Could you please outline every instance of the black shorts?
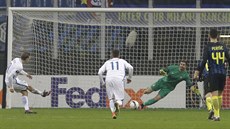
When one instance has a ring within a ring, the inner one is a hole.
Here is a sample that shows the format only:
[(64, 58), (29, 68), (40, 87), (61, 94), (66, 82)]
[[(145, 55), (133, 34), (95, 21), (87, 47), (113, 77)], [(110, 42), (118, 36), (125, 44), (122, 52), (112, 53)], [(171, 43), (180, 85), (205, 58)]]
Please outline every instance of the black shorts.
[(206, 77), (206, 79), (205, 77), (203, 81), (204, 91), (204, 95), (205, 95), (210, 92), (211, 92), (211, 87), (210, 86), (208, 77)]
[(214, 75), (209, 75), (209, 80), (210, 90), (211, 92), (219, 90), (217, 91), (223, 91), (225, 86), (226, 76), (227, 75), (221, 74), (212, 74)]

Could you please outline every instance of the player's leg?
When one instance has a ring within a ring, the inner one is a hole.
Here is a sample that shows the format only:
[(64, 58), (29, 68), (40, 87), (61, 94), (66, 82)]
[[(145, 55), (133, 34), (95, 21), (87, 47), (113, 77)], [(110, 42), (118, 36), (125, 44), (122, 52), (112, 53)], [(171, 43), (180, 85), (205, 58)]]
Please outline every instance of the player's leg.
[(28, 97), (28, 93), (27, 89), (28, 85), (25, 81), (23, 81), (17, 78), (15, 78), (13, 82), (13, 86), (16, 93), (17, 91), (19, 94), (19, 91), (22, 95), (22, 101), (25, 111), (25, 113), (35, 113), (31, 111), (30, 112), (29, 105)]
[(208, 119), (212, 119), (213, 115), (214, 115), (213, 108), (212, 97), (211, 90), (208, 80), (208, 78), (205, 78), (203, 83), (204, 89), (205, 98), (205, 102), (207, 109), (209, 112), (209, 114)]
[(220, 109), (218, 108), (220, 107), (219, 104), (218, 93), (217, 89), (216, 91), (213, 91), (212, 94), (212, 98), (214, 113), (214, 119), (217, 118), (221, 117), (220, 116), (220, 112), (219, 114)]
[(112, 118), (115, 119), (117, 118), (117, 115), (115, 111), (116, 111), (115, 105), (115, 101), (112, 97), (112, 100), (111, 98), (109, 103), (110, 109), (112, 113)]
[(209, 119), (211, 120), (213, 118), (214, 114), (213, 108), (212, 95), (209, 91), (205, 96), (205, 100), (207, 109), (209, 113), (208, 118)]
[[(160, 85), (156, 82), (157, 83), (153, 83), (151, 86), (144, 89), (144, 94), (149, 94), (153, 92), (153, 91), (157, 91), (162, 88), (161, 85)], [(144, 109), (145, 106), (147, 106), (147, 104), (151, 103), (152, 104), (156, 102), (158, 102), (153, 98), (154, 99), (149, 99), (149, 100), (141, 104), (139, 108), (140, 110)]]
[(43, 93), (41, 91), (37, 89), (32, 87), (33, 86), (28, 86), (28, 89), (31, 93), (36, 94), (42, 95)]
[(24, 106), (25, 111), (29, 111), (29, 105), (28, 98), (28, 94), (27, 90), (23, 90), (21, 91), (22, 97), (22, 102)]
[(25, 114), (36, 114), (36, 112), (31, 111), (29, 107), (28, 95), (28, 91), (27, 90), (23, 90), (21, 91), (22, 97), (22, 102), (24, 106), (25, 112)]
[(149, 94), (153, 92), (154, 91), (156, 91), (160, 89), (161, 88), (159, 84), (158, 86), (157, 83), (153, 83), (150, 87), (145, 88), (143, 92), (145, 93), (143, 94)]
[(122, 107), (124, 98), (124, 92), (125, 94), (124, 87), (124, 81), (119, 79), (114, 79), (113, 85), (114, 83), (113, 89), (114, 87), (114, 94), (116, 102), (115, 103), (115, 110), (116, 108), (115, 113), (118, 115), (120, 111), (120, 107)]
[(213, 110), (213, 108), (212, 104), (213, 106), (212, 101), (212, 94), (209, 92), (205, 95), (206, 101), (207, 110), (209, 111)]
[(204, 87), (204, 91), (205, 97), (206, 102), (207, 110), (210, 111), (213, 109), (212, 104), (212, 98), (211, 89), (210, 85), (208, 81), (208, 78), (205, 78), (203, 83)]
[(112, 113), (112, 118), (115, 119), (116, 119), (117, 115), (116, 117), (115, 108), (115, 102), (114, 95), (113, 91), (114, 91), (112, 82), (108, 79), (106, 81), (106, 90), (109, 101), (109, 106)]
[(225, 85), (226, 79), (225, 75), (219, 75), (218, 89), (216, 90), (218, 90), (217, 95), (217, 99), (219, 104), (217, 108), (217, 116), (215, 116), (215, 112), (214, 111), (214, 116), (213, 120), (216, 121), (220, 121), (220, 112), (222, 104), (222, 93), (224, 89)]
[(140, 108), (142, 109), (146, 106), (152, 105), (153, 104), (157, 102), (161, 99), (165, 97), (166, 95), (167, 97), (167, 93), (168, 94), (172, 91), (170, 89), (166, 88), (163, 87), (154, 98), (150, 99), (142, 104), (141, 104)]
[(226, 79), (225, 76), (225, 75), (218, 74), (218, 75), (212, 77), (215, 77), (215, 80), (214, 78), (211, 80), (210, 81), (211, 88), (212, 94), (212, 100), (213, 104), (214, 114), (213, 120), (215, 121), (219, 121), (220, 119), (220, 108), (222, 103), (223, 102), (219, 100), (222, 99), (222, 92), (224, 88)]
[(224, 90), (220, 90), (212, 92), (212, 96), (215, 96), (211, 99), (215, 102), (213, 102), (214, 112), (214, 117), (212, 119), (215, 121), (220, 121), (220, 111), (222, 103), (222, 91)]
[(220, 82), (218, 91), (218, 95), (219, 107), (221, 110), (222, 102), (222, 94), (225, 87), (226, 78), (224, 74), (223, 76), (220, 77)]
[(39, 90), (31, 86), (27, 86), (29, 87), (27, 88), (31, 93), (41, 95), (43, 97), (49, 96), (51, 92), (52, 91), (45, 91), (45, 90), (42, 92)]

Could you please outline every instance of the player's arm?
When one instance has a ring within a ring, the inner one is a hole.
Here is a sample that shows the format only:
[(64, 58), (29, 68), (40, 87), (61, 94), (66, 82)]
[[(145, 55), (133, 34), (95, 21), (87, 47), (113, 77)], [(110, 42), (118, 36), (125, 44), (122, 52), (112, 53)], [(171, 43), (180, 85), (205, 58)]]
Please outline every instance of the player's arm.
[(191, 79), (187, 73), (187, 76), (185, 77), (186, 87), (190, 87), (193, 86), (193, 81), (192, 83)]
[(197, 81), (195, 81), (190, 88), (191, 91), (198, 95), (201, 94), (198, 88), (198, 86)]
[(105, 82), (103, 78), (103, 74), (106, 70), (106, 63), (104, 63), (99, 70), (98, 73), (101, 85), (104, 86), (105, 86)]
[(207, 45), (204, 50), (203, 55), (203, 60), (201, 62), (200, 66), (197, 67), (194, 74), (193, 78), (197, 80), (199, 79), (199, 75), (202, 70), (203, 72), (203, 70), (205, 67), (205, 65), (208, 59), (208, 45)]
[(190, 87), (190, 92), (191, 90), (190, 95), (190, 97), (193, 103), (192, 92), (198, 95), (201, 95), (200, 90), (199, 92), (197, 81), (193, 82), (191, 80), (189, 76), (189, 74), (185, 80), (186, 82), (186, 86), (189, 87)]
[(29, 79), (32, 79), (32, 76), (23, 70), (20, 70), (20, 74), (27, 76)]
[(229, 51), (227, 47), (224, 48), (226, 48), (225, 51), (225, 55), (227, 62), (228, 63), (225, 62), (226, 65), (227, 63), (229, 67), (230, 63), (230, 56)]
[(127, 62), (125, 62), (125, 66), (128, 71), (127, 83), (130, 83), (131, 81), (131, 79), (133, 75), (133, 66)]
[(165, 76), (167, 76), (169, 69), (169, 67), (165, 68), (161, 68), (159, 72), (160, 72), (160, 75)]
[(190, 77), (189, 76), (188, 74), (185, 79), (186, 83), (186, 87), (190, 87), (190, 90), (194, 92), (195, 90), (196, 88), (197, 90), (196, 86), (197, 88), (197, 83), (196, 82), (192, 82)]

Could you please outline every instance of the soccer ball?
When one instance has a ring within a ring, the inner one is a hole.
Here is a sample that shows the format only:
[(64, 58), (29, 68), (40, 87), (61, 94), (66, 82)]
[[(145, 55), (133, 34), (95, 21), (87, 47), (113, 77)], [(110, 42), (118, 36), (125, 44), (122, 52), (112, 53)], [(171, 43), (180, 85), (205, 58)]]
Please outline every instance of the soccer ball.
[(130, 48), (134, 46), (136, 41), (137, 36), (137, 32), (134, 30), (132, 30), (127, 37), (126, 40), (125, 45), (126, 43), (126, 47), (130, 47)]
[(130, 103), (130, 108), (134, 109), (138, 109), (139, 105), (139, 103), (135, 100), (131, 100)]

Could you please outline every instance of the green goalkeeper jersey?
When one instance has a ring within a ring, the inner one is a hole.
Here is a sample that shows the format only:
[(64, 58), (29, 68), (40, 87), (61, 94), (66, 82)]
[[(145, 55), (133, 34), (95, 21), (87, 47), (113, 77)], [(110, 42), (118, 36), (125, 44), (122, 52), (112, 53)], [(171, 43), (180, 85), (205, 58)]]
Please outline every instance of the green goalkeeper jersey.
[(181, 72), (178, 65), (172, 65), (168, 66), (169, 67), (163, 69), (167, 74), (167, 75), (160, 79), (157, 83), (162, 86), (166, 87), (172, 90), (175, 89), (176, 85), (182, 81), (186, 81), (186, 86), (192, 86), (192, 83), (188, 73), (186, 70), (182, 71)]

